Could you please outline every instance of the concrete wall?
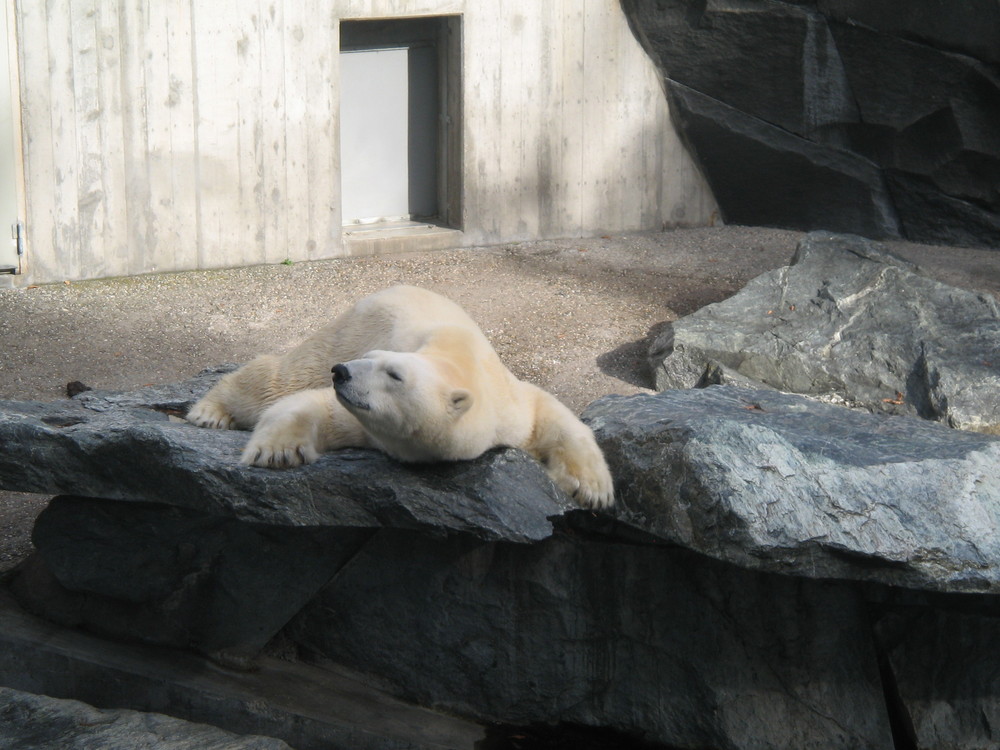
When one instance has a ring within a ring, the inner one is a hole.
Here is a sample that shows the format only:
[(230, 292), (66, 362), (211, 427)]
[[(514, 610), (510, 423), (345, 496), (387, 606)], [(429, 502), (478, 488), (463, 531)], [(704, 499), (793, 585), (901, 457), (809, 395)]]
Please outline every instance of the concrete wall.
[(575, 236), (708, 223), (716, 206), (672, 128), (658, 73), (631, 33), (617, 0), (156, 0), (17, 0), (27, 238), (27, 280), (38, 282), (335, 257), (352, 251), (341, 230), (338, 128), (339, 24), (341, 19), (461, 14), (460, 160), (461, 211), (454, 244), (475, 245), (533, 238)]

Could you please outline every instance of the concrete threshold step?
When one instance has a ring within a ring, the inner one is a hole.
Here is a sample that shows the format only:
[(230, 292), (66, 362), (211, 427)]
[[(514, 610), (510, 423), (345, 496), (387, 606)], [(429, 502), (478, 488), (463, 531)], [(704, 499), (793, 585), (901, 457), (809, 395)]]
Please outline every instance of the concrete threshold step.
[(464, 235), (461, 231), (424, 222), (383, 222), (368, 224), (348, 225), (343, 227), (343, 240), (345, 249), (350, 256), (362, 256), (400, 252), (419, 252), (462, 247)]
[(114, 642), (44, 621), (23, 611), (7, 592), (0, 593), (0, 686), (58, 698), (72, 698), (100, 708), (120, 708), (160, 713), (191, 721), (217, 726), (230, 732), (280, 738), (298, 750), (471, 750), (486, 735), (483, 726), (401, 702), (345, 673), (263, 657), (256, 672), (230, 671), (192, 653), (155, 647)]

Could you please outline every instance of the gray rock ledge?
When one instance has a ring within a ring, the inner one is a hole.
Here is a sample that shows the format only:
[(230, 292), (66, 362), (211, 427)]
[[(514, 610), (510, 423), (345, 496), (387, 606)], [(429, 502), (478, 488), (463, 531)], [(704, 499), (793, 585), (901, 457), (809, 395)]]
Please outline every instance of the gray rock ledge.
[(209, 725), (189, 722), (160, 714), (120, 709), (99, 709), (78, 701), (52, 698), (0, 687), (0, 746), (20, 750), (90, 750), (96, 748), (103, 750), (134, 750), (145, 748), (160, 750), (291, 750), (290, 746), (281, 740), (257, 736), (237, 735)]
[(773, 391), (713, 386), (703, 389), (626, 397), (609, 396), (592, 403), (583, 414), (604, 450), (617, 483), (618, 519), (659, 539), (744, 567), (816, 578), (843, 578), (940, 591), (1000, 592), (1000, 437), (949, 429), (917, 418), (874, 415)]
[(441, 533), (461, 532), (483, 539), (522, 542), (544, 538), (552, 533), (550, 518), (574, 506), (549, 479), (540, 464), (519, 450), (495, 450), (474, 461), (428, 465), (403, 465), (373, 450), (346, 450), (325, 455), (310, 466), (280, 471), (239, 465), (238, 459), (249, 433), (199, 429), (178, 418), (219, 376), (214, 370), (187, 382), (126, 393), (88, 391), (73, 399), (50, 402), (0, 402), (0, 489), (157, 503), (239, 520), (279, 526), (377, 528), (385, 526)]
[[(716, 386), (597, 400), (584, 413), (604, 448), (617, 481), (618, 508), (600, 515), (570, 508), (537, 463), (517, 451), (496, 451), (475, 462), (408, 468), (370, 451), (335, 452), (307, 469), (280, 472), (239, 467), (235, 460), (247, 434), (201, 430), (168, 418), (185, 410), (187, 396), (92, 393), (69, 402), (0, 404), (0, 486), (75, 494), (55, 498), (35, 522), (35, 552), (7, 583), (21, 605), (51, 621), (121, 639), (194, 650), (236, 668), (277, 653), (362, 674), (399, 699), (478, 722), (523, 725), (564, 722), (611, 729), (675, 747), (754, 747), (790, 750), (892, 746), (893, 725), (913, 725), (915, 735), (957, 738), (949, 747), (995, 747), (995, 724), (979, 717), (997, 715), (991, 655), (997, 629), (1000, 582), (1000, 437), (955, 430), (917, 418), (874, 415), (768, 390)], [(35, 676), (9, 653), (7, 674)], [(58, 693), (83, 697), (77, 680)], [(182, 386), (194, 399), (208, 383)], [(265, 731), (297, 746), (292, 734)], [(925, 656), (947, 652), (944, 663)]]

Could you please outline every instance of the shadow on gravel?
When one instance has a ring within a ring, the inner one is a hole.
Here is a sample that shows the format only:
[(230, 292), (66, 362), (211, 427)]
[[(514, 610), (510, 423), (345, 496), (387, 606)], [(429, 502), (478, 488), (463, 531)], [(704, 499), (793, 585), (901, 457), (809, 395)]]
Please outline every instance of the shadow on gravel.
[(600, 355), (596, 359), (596, 363), (603, 374), (613, 377), (634, 386), (655, 390), (655, 383), (648, 359), (650, 347), (662, 332), (672, 324), (668, 321), (653, 325), (643, 339), (623, 344), (615, 349)]

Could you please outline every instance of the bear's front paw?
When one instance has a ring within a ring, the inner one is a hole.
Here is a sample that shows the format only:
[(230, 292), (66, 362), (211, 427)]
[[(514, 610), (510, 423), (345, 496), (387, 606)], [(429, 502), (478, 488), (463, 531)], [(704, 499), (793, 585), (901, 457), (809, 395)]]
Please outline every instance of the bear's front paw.
[(583, 460), (570, 458), (564, 455), (551, 457), (548, 463), (549, 472), (559, 487), (568, 493), (582, 508), (599, 509), (610, 507), (614, 502), (613, 480), (603, 457), (597, 450), (596, 455), (592, 455)]
[(611, 476), (605, 468), (605, 476), (595, 476), (581, 480), (577, 490), (573, 495), (574, 499), (581, 507), (591, 509), (601, 509), (611, 507), (614, 503), (614, 494)]
[(241, 464), (272, 468), (286, 468), (314, 462), (319, 456), (317, 441), (317, 421), (308, 409), (298, 408), (301, 394), (279, 401), (265, 412), (252, 434), (241, 456)]
[(233, 417), (218, 404), (203, 398), (193, 406), (185, 417), (188, 422), (200, 427), (219, 429), (233, 429)]
[(286, 468), (314, 462), (327, 445), (324, 428), (330, 417), (324, 407), (329, 398), (328, 389), (302, 391), (279, 399), (262, 414), (241, 457), (242, 464), (273, 468)]
[(317, 460), (319, 454), (314, 445), (307, 441), (297, 441), (293, 439), (285, 439), (269, 437), (262, 437), (255, 434), (248, 443), (242, 454), (240, 461), (242, 464), (266, 468), (289, 468), (311, 463)]

